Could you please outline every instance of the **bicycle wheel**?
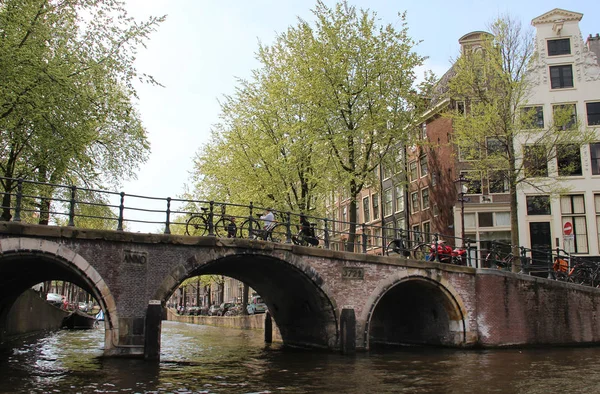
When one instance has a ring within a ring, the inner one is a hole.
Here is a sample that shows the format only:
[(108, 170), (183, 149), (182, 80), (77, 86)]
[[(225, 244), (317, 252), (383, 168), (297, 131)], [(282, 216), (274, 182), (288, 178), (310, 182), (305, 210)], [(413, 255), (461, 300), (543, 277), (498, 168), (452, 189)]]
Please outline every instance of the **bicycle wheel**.
[(190, 236), (204, 236), (207, 231), (207, 225), (203, 216), (197, 215), (192, 215), (188, 220), (186, 224), (186, 234)]
[(287, 226), (283, 224), (276, 224), (269, 232), (267, 236), (267, 240), (274, 242), (280, 243), (281, 242), (285, 242), (287, 238)]
[[(260, 230), (258, 229), (259, 223), (253, 220), (247, 219), (249, 220), (244, 221), (240, 227), (238, 233), (238, 237), (243, 238), (251, 239), (257, 238), (257, 235)], [(250, 224), (252, 227), (252, 231), (250, 231)]]
[(386, 247), (385, 251), (387, 256), (402, 256), (404, 251), (402, 243), (395, 239), (395, 240), (390, 241)]
[(414, 259), (418, 260), (425, 261), (427, 256), (429, 255), (430, 248), (429, 245), (425, 244), (419, 244), (414, 248), (412, 253), (414, 258)]
[(234, 222), (227, 218), (222, 218), (215, 224), (214, 229), (216, 236), (225, 238), (227, 237), (232, 238), (237, 236), (237, 230), (236, 226)]

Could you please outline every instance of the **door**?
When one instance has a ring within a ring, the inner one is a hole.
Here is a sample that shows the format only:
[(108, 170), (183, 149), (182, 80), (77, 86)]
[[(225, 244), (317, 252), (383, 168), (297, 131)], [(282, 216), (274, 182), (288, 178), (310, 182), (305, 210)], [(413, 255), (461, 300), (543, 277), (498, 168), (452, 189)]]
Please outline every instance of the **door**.
[(552, 246), (550, 226), (550, 222), (529, 222), (530, 238), (530, 243), (532, 251), (531, 255), (532, 259), (531, 264), (543, 268), (551, 266), (552, 262)]

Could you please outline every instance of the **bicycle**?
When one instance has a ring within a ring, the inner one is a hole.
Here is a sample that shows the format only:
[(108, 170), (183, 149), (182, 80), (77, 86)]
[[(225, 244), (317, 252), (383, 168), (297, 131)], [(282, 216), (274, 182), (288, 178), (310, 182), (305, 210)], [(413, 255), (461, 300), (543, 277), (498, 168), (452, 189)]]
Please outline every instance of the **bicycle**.
[(311, 247), (315, 247), (319, 245), (319, 240), (315, 233), (315, 229), (316, 223), (310, 223), (306, 222), (304, 225), (298, 226), (298, 232), (296, 236), (292, 236), (292, 242), (296, 245)]
[(273, 222), (268, 228), (263, 228), (261, 219), (260, 218), (261, 214), (255, 214), (257, 218), (250, 217), (241, 224), (239, 234), (241, 238), (255, 239), (280, 243), (281, 242), (286, 240), (287, 236), (287, 227), (285, 224), (278, 222)]
[(426, 243), (422, 243), (418, 242), (414, 247), (407, 247), (405, 241), (409, 241), (401, 238), (396, 238), (389, 242), (386, 248), (386, 255), (391, 256), (397, 255), (401, 255), (405, 257), (412, 257), (417, 260), (426, 260), (427, 256), (429, 256), (430, 250), (430, 246)]
[[(201, 213), (197, 214), (192, 214), (186, 223), (186, 235), (193, 236), (203, 236), (207, 234), (209, 229), (210, 218), (209, 209), (205, 207), (201, 207)], [(221, 211), (219, 220), (215, 223), (213, 228), (214, 234), (220, 237), (231, 237), (232, 229), (236, 228), (235, 222), (225, 215), (226, 207), (225, 205), (221, 205)]]
[(489, 250), (484, 260), (484, 267), (491, 268), (494, 264), (497, 269), (501, 269), (508, 270), (512, 267), (513, 259), (514, 261), (514, 256), (512, 252), (510, 252), (502, 256), (499, 249), (496, 245), (493, 245), (491, 250)]

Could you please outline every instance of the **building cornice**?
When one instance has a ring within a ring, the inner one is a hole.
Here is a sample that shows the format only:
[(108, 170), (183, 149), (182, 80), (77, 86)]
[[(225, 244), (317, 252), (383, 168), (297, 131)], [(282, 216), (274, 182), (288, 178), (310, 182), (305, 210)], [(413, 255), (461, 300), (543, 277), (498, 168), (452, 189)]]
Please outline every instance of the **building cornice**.
[(534, 26), (542, 24), (558, 23), (562, 22), (571, 21), (579, 21), (583, 18), (583, 14), (562, 9), (556, 8), (539, 16), (533, 19), (530, 23)]

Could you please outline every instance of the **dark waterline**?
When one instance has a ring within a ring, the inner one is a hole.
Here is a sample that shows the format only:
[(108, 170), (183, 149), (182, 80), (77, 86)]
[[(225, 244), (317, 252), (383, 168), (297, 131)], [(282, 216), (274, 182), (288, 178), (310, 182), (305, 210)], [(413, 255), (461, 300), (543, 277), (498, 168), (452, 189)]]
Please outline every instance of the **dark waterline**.
[(16, 344), (13, 349), (0, 353), (0, 393), (270, 393), (600, 393), (600, 348), (515, 349), (484, 351), (419, 348), (359, 353), (355, 356), (285, 349), (277, 345), (265, 346), (261, 332), (235, 330), (170, 322), (163, 322), (161, 362), (154, 364), (135, 359), (102, 358), (104, 330), (60, 331), (38, 338), (31, 338)]

